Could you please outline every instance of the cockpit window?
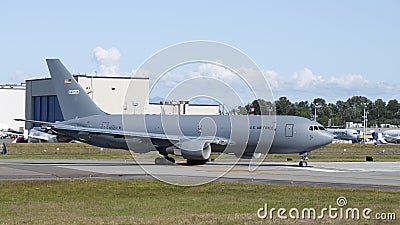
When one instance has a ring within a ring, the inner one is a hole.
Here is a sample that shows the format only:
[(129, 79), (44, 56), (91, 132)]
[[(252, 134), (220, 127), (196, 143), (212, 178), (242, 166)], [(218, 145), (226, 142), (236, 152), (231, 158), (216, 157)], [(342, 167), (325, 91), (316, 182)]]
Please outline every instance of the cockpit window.
[(310, 126), (309, 129), (311, 131), (324, 130), (326, 129), (322, 126)]

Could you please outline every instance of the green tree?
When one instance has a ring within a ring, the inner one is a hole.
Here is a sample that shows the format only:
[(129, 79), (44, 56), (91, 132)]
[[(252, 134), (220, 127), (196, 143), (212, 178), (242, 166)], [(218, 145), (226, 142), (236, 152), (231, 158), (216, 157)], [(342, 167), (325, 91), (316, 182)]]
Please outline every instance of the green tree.
[(386, 113), (386, 102), (385, 102), (381, 99), (377, 99), (372, 105), (371, 109), (369, 109), (369, 124), (374, 125), (379, 125), (383, 123), (384, 123), (384, 121)]
[(395, 99), (388, 101), (388, 103), (386, 109), (386, 115), (387, 121), (388, 123), (398, 125), (400, 121), (400, 116), (399, 111), (400, 107), (399, 102)]
[(344, 111), (344, 118), (345, 122), (347, 121), (351, 121), (360, 123), (364, 120), (362, 119), (363, 113), (363, 111), (366, 106), (370, 108), (372, 103), (369, 99), (363, 96), (353, 96), (347, 100), (347, 106), (348, 106)]
[(373, 102), (365, 96), (354, 96), (344, 101), (339, 100), (335, 103), (328, 103), (322, 98), (316, 98), (311, 103), (307, 101), (302, 101), (293, 103), (286, 97), (281, 97), (273, 103), (260, 99), (254, 101), (244, 106), (240, 106), (232, 111), (246, 115), (252, 103), (256, 106), (255, 109), (256, 114), (268, 115), (269, 114), (275, 114), (275, 108), (277, 115), (293, 115), (307, 118), (311, 118), (310, 115), (314, 113), (314, 105), (317, 104), (321, 106), (318, 110), (318, 122), (326, 126), (329, 125), (344, 126), (346, 122), (363, 122), (363, 115), (364, 109), (368, 109), (368, 124), (371, 125), (389, 124), (398, 125), (400, 124), (400, 105), (399, 101), (395, 99), (391, 100), (387, 103), (381, 99), (378, 99)]
[(308, 101), (302, 101), (298, 103), (294, 103), (294, 107), (296, 111), (295, 115), (307, 118), (311, 118), (310, 115), (310, 103), (309, 105)]
[(279, 100), (277, 100), (275, 104), (276, 106), (276, 114), (279, 115), (289, 115), (293, 110), (292, 103), (286, 98), (288, 97), (280, 97)]

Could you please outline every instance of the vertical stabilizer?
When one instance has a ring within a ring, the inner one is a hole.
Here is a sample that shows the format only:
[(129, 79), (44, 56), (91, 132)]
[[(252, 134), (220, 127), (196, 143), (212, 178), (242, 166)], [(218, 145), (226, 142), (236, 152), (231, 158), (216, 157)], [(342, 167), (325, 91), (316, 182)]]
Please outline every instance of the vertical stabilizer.
[(76, 81), (69, 72), (64, 66), (59, 59), (46, 59), (49, 71), (52, 78), (54, 89), (56, 91), (58, 99), (63, 115), (64, 119), (67, 120), (95, 115), (105, 114), (93, 101)]

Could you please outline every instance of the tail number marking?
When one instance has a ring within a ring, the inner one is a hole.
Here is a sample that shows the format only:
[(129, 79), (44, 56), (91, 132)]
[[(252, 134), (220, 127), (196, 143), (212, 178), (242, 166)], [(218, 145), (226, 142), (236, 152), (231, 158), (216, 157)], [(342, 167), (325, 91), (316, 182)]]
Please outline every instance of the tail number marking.
[(68, 90), (68, 94), (71, 95), (75, 95), (79, 94), (79, 90)]

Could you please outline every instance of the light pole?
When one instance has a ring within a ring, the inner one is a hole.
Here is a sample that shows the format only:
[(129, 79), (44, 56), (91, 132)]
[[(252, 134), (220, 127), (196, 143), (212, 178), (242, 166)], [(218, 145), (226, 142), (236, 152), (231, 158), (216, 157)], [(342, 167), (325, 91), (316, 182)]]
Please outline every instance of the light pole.
[(363, 137), (364, 145), (366, 142), (366, 135), (367, 123), (368, 119), (367, 117), (368, 113), (367, 110), (367, 106), (365, 103), (364, 107), (363, 114), (364, 135), (363, 134), (364, 139)]
[(314, 103), (314, 121), (317, 121), (317, 108), (321, 108), (322, 106), (320, 104), (316, 103)]

